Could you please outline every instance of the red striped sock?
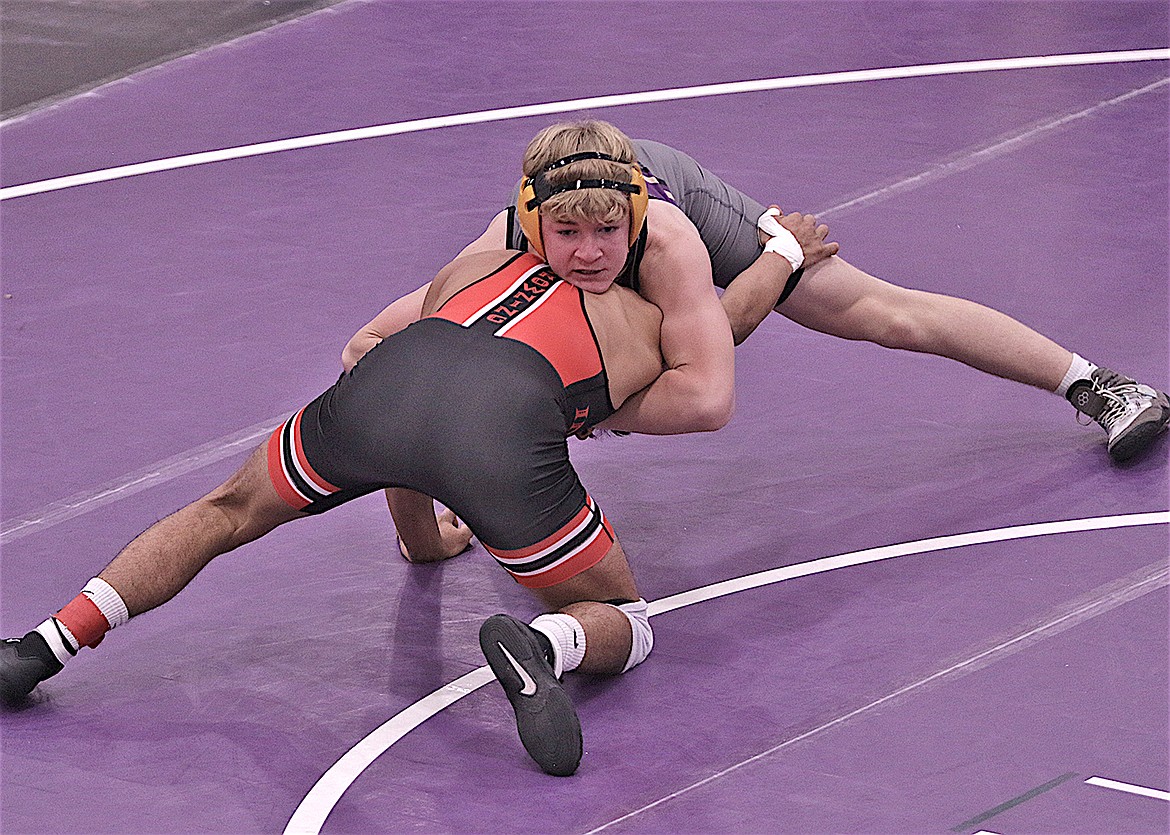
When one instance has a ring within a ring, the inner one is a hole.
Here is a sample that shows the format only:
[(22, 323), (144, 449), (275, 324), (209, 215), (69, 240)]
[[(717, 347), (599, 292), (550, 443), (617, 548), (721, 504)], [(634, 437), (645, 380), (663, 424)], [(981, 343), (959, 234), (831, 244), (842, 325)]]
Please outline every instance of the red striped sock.
[(102, 639), (111, 626), (103, 613), (90, 597), (81, 592), (54, 616), (68, 631), (80, 646), (96, 647)]

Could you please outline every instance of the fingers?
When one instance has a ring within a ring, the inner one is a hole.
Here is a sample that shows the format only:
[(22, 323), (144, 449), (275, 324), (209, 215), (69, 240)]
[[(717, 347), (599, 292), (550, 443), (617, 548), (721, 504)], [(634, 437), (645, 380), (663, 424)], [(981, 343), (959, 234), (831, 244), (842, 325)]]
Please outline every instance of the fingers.
[(466, 550), (470, 545), (473, 533), (469, 528), (461, 522), (452, 510), (446, 508), (438, 517), (441, 529), (444, 525), (449, 525), (451, 529), (442, 536), (450, 556), (454, 556)]

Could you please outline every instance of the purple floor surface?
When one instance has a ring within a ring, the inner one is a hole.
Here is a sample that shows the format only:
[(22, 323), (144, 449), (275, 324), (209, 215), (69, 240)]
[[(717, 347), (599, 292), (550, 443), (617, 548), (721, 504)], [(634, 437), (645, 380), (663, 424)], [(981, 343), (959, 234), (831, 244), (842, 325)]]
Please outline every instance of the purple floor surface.
[[(576, 778), (546, 778), (522, 752), (503, 694), (492, 683), (439, 712), (376, 759), (339, 798), (321, 832), (1169, 832), (1166, 801), (1087, 784), (1093, 775), (1167, 792), (1167, 440), (1130, 466), (1110, 465), (1097, 426), (1081, 427), (1061, 399), (940, 360), (831, 339), (773, 315), (737, 353), (738, 414), (723, 431), (698, 437), (613, 439), (572, 445), (580, 476), (617, 528), (650, 601), (726, 580), (880, 546), (1051, 521), (1146, 514), (1147, 523), (953, 547), (792, 579), (656, 615), (654, 656), (620, 680), (569, 679), (585, 728), (586, 756)], [(67, 600), (139, 530), (223, 480), (268, 429), (333, 382), (346, 338), (386, 303), (428, 279), (504, 205), (526, 140), (555, 115), (432, 130), (193, 167), (5, 200), (1, 205), (3, 458), (0, 621), (5, 635), (25, 631)], [(374, 496), (287, 528), (214, 563), (174, 603), (133, 622), (43, 686), (29, 708), (0, 715), (0, 829), (4, 832), (280, 832), (324, 772), (376, 727), (481, 664), (477, 624), (496, 610), (531, 616), (535, 604), (478, 549), (442, 567), (409, 567), (396, 556), (385, 507)], [(868, 82), (596, 109), (629, 133), (675, 144), (761, 200), (823, 215), (849, 261), (900, 284), (976, 299), (1012, 315), (1090, 359), (1165, 388), (1168, 369), (1168, 63), (1158, 60)], [(758, 78), (1013, 56), (1166, 48), (1165, 3), (405, 3), (352, 1), (152, 69), (1, 125), (3, 187), (101, 168), (306, 134), (547, 101)]]

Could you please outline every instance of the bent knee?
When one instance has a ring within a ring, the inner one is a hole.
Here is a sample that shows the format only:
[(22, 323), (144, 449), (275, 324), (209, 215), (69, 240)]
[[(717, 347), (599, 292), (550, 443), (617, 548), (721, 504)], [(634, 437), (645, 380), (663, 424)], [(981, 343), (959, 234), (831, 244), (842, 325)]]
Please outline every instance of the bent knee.
[(631, 626), (632, 633), (630, 654), (621, 672), (626, 672), (644, 661), (652, 650), (654, 641), (652, 629), (648, 620), (648, 604), (644, 599), (614, 606), (625, 615)]

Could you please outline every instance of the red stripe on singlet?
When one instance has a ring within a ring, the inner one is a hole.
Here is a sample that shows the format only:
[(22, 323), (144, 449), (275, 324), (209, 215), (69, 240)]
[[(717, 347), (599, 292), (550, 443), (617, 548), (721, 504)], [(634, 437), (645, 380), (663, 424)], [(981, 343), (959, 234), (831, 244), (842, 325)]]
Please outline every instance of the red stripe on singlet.
[(296, 414), (292, 429), (292, 433), (295, 446), (295, 457), (300, 466), (302, 475), (306, 477), (320, 491), (329, 494), (337, 492), (341, 489), (333, 485), (318, 474), (310, 464), (305, 454), (301, 439), (301, 422), (304, 409)]
[[(592, 567), (605, 557), (615, 541), (615, 534), (608, 520), (588, 495), (585, 505), (570, 521), (554, 533), (531, 546), (514, 550), (501, 550), (492, 548), (483, 543), (486, 548), (520, 585), (530, 588), (544, 588), (564, 581)], [(514, 571), (509, 567), (508, 562), (519, 563), (544, 551), (553, 551), (571, 541), (578, 535), (578, 531), (595, 513), (599, 516), (601, 523), (592, 536), (575, 554), (540, 570), (531, 572)]]
[[(432, 316), (467, 325), (485, 318), (505, 330), (499, 336), (529, 345), (553, 365), (565, 386), (596, 376), (604, 370), (598, 346), (584, 310), (581, 291), (560, 279), (548, 269), (538, 270), (509, 294), (509, 290), (526, 273), (543, 264), (536, 256), (526, 252), (506, 264), (496, 272), (467, 286), (448, 299)], [(520, 298), (523, 304), (512, 307), (506, 302)]]
[(267, 464), (271, 483), (278, 494), (286, 503), (295, 509), (300, 510), (310, 504), (310, 500), (299, 493), (293, 486), (285, 474), (282, 459), (281, 447), (282, 443), (281, 438), (284, 428), (283, 424), (270, 435), (267, 451)]
[(525, 253), (506, 263), (496, 271), (472, 283), (458, 291), (446, 301), (430, 317), (441, 318), (461, 324), (467, 324), (468, 320), (499, 297), (526, 272), (542, 264), (541, 260), (530, 253)]
[(564, 387), (602, 373), (603, 367), (591, 327), (585, 317), (580, 290), (567, 283), (562, 283), (556, 287), (548, 298), (542, 300), (540, 308), (508, 329), (504, 337), (525, 343), (536, 350), (552, 364), (560, 376)]

